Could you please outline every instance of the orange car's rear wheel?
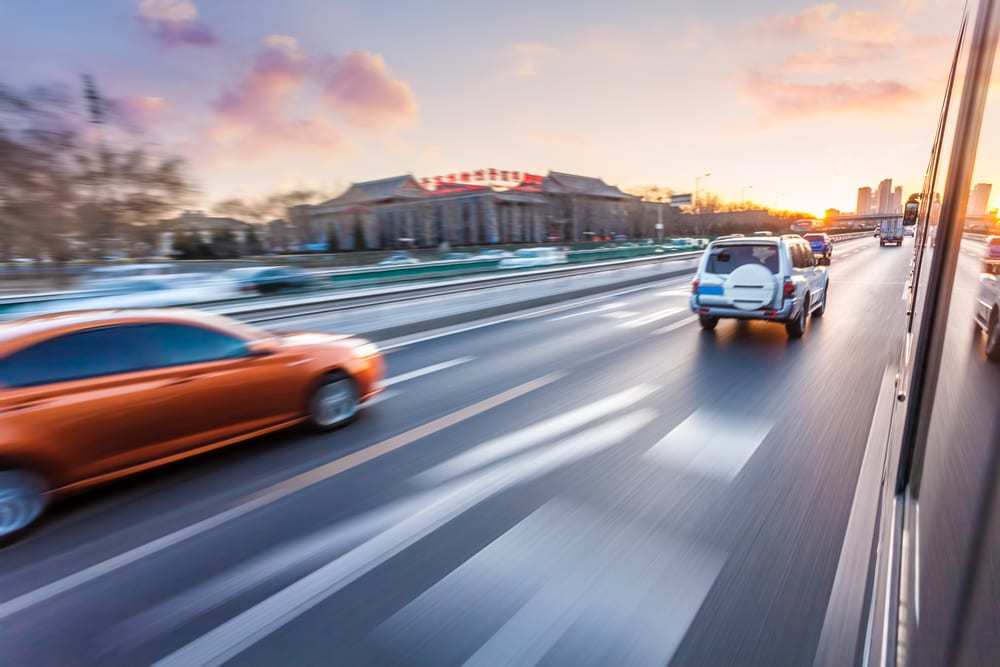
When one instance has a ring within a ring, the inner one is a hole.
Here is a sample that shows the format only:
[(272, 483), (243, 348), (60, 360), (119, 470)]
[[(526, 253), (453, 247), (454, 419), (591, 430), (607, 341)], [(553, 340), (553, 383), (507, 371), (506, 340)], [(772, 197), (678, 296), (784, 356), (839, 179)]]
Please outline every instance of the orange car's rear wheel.
[(46, 504), (43, 484), (40, 478), (28, 472), (17, 469), (0, 469), (0, 544), (16, 536), (36, 522), (43, 512)]
[(352, 378), (342, 372), (335, 372), (326, 376), (315, 389), (310, 400), (309, 409), (311, 423), (320, 430), (331, 430), (352, 421), (357, 414), (359, 403), (358, 389)]

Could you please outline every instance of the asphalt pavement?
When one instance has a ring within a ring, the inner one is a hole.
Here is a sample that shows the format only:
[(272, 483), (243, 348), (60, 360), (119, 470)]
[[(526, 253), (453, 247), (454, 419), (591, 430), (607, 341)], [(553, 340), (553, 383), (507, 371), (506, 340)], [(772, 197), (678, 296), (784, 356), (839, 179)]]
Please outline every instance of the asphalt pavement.
[(831, 269), (830, 308), (795, 342), (777, 324), (722, 322), (714, 333), (702, 332), (687, 308), (688, 278), (676, 278), (388, 342), (388, 389), (354, 424), (328, 435), (291, 430), (71, 498), (25, 541), (0, 551), (0, 651), (5, 665), (273, 664), (672, 664), (808, 665), (815, 653), (883, 371), (898, 355), (912, 239), (898, 250), (864, 239), (838, 246)]

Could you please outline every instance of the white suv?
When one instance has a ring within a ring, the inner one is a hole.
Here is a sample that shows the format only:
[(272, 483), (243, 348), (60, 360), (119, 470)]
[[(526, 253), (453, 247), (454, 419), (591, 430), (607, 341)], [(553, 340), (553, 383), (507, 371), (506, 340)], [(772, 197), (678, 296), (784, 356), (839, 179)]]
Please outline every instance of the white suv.
[(826, 310), (829, 277), (826, 269), (818, 265), (809, 244), (798, 235), (786, 235), (779, 237), (747, 237), (716, 241), (710, 244), (701, 259), (692, 287), (689, 307), (698, 315), (702, 327), (707, 330), (714, 330), (720, 318), (753, 319), (784, 323), (789, 337), (798, 338), (805, 332), (807, 316), (821, 317)]

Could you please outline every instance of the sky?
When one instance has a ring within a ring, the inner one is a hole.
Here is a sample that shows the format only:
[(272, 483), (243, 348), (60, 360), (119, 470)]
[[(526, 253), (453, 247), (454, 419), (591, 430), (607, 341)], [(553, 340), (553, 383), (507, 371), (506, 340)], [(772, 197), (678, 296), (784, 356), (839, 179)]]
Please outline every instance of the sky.
[(685, 192), (699, 185), (732, 201), (745, 197), (770, 206), (820, 213), (830, 207), (853, 211), (857, 188), (891, 176), (908, 193), (918, 189), (924, 173), (963, 5), (960, 0), (883, 0), (874, 2), (676, 1), (508, 0), (502, 3), (444, 1), (230, 0), (1, 0), (0, 83), (21, 86), (50, 82), (76, 86), (82, 73), (90, 73), (145, 140), (188, 159), (203, 207), (227, 197), (260, 197), (280, 189), (313, 188), (335, 193), (353, 182), (407, 173), (420, 177), (493, 167), (539, 173), (554, 170), (597, 176), (622, 187), (657, 184)]

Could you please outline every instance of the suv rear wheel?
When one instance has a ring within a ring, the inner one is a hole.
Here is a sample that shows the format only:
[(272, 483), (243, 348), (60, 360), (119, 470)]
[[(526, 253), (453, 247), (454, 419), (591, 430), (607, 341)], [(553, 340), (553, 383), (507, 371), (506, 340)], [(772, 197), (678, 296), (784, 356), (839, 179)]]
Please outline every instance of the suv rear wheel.
[(809, 302), (805, 301), (799, 312), (794, 320), (790, 321), (785, 324), (787, 334), (789, 338), (794, 339), (800, 338), (804, 334), (806, 327), (806, 321), (809, 308)]
[(990, 324), (987, 330), (987, 338), (985, 350), (986, 356), (993, 361), (1000, 361), (1000, 317), (996, 309), (991, 313)]
[(710, 331), (715, 329), (720, 319), (717, 317), (705, 315), (699, 315), (699, 323), (703, 330)]

